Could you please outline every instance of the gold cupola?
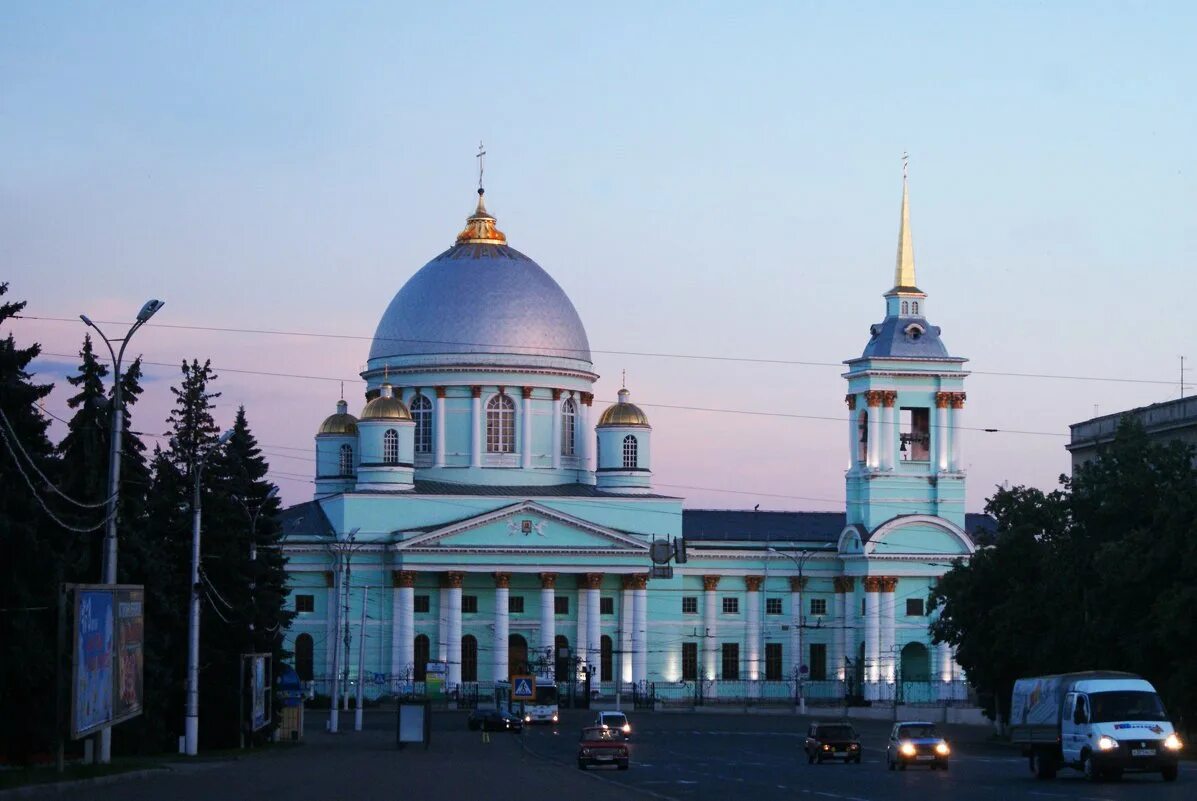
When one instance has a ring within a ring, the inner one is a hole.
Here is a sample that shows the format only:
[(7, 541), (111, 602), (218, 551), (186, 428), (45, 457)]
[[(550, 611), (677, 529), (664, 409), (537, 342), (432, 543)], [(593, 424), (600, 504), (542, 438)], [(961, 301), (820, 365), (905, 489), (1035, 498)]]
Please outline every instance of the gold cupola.
[(347, 402), (342, 399), (338, 401), (336, 412), (325, 419), (318, 430), (318, 435), (358, 435), (357, 418), (347, 412), (348, 407)]
[(402, 401), (394, 396), (391, 384), (384, 382), (380, 388), (380, 395), (367, 403), (360, 416), (360, 421), (393, 420), (411, 421), (412, 417), (409, 411)]
[(601, 427), (610, 426), (639, 426), (650, 427), (646, 414), (637, 406), (630, 402), (630, 393), (625, 387), (618, 391), (618, 399), (617, 403), (609, 407), (603, 412), (597, 425)]
[(486, 209), (484, 201), (484, 189), (478, 188), (478, 202), (474, 214), (468, 218), (466, 226), (456, 238), (456, 245), (469, 244), (481, 244), (506, 245), (507, 241), (504, 233), (497, 229), (496, 220)]

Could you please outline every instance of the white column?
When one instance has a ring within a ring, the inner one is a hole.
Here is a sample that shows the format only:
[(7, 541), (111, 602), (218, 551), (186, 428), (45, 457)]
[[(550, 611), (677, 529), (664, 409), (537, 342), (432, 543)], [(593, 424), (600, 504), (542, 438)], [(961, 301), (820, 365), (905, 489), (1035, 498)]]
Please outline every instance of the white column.
[(587, 647), (591, 664), (595, 670), (592, 676), (592, 686), (596, 686), (602, 677), (599, 671), (600, 663), (601, 645), (600, 589), (595, 586), (586, 588), (587, 622)]
[(887, 398), (883, 410), (882, 440), (884, 468), (888, 470), (893, 470), (897, 462), (898, 436), (898, 421), (897, 416), (898, 412), (893, 400)]
[(552, 406), (553, 410), (551, 446), (552, 450), (552, 468), (556, 470), (561, 469), (561, 454), (563, 446), (562, 439), (562, 402), (559, 389), (553, 389)]
[(471, 467), (481, 467), (482, 441), (483, 426), (480, 387), (473, 387), (473, 397), (471, 403)]
[(945, 393), (936, 393), (936, 410), (935, 429), (933, 435), (933, 440), (935, 447), (935, 462), (937, 471), (942, 472), (948, 470), (948, 441), (949, 437), (946, 401), (940, 397)]
[[(508, 654), (509, 650), (509, 574), (496, 573), (494, 577), (496, 583), (494, 601), (495, 606), (494, 615), (494, 660), (493, 681), (507, 680), (509, 676)], [(528, 654), (528, 662), (534, 662), (533, 654)]]
[(703, 576), (704, 592), (703, 604), (704, 626), (703, 648), (704, 652), (704, 673), (701, 678), (711, 680), (719, 678), (717, 659), (717, 603), (716, 590), (720, 576)]
[(444, 387), (437, 387), (434, 417), (435, 467), (444, 467), (446, 463), (445, 444), (445, 412), (446, 404)]
[(844, 650), (845, 645), (842, 631), (845, 624), (845, 595), (839, 576), (835, 580), (835, 590), (832, 601), (832, 633), (829, 650), (828, 678), (842, 682), (845, 678)]
[(557, 658), (555, 647), (556, 630), (555, 625), (555, 590), (556, 574), (543, 572), (540, 576), (541, 584), (540, 607), (540, 646), (542, 654), (548, 648), (550, 664), (555, 666)]
[(871, 577), (865, 579), (865, 683), (864, 694), (866, 699), (875, 700), (879, 699), (878, 686), (880, 675), (879, 659), (880, 655), (880, 617), (879, 612), (880, 588), (878, 579)]
[(579, 426), (581, 442), (578, 451), (581, 457), (582, 470), (591, 471), (595, 469), (591, 462), (591, 457), (594, 447), (595, 432), (590, 425), (591, 396), (584, 392), (581, 398), (583, 402), (578, 405), (577, 410), (580, 422)]
[(443, 586), (439, 590), (437, 641), (436, 660), (447, 663), (448, 657), (449, 627), (449, 611), (448, 588)]
[[(328, 587), (327, 596), (327, 602), (325, 648), (325, 676), (331, 679), (333, 672), (333, 655), (339, 638), (337, 630), (340, 608), (339, 586), (339, 568), (333, 568), (332, 575), (332, 586)], [(327, 687), (323, 692), (328, 692)]]
[[(579, 587), (576, 592), (573, 601), (576, 607), (577, 622), (574, 643), (574, 653), (581, 660), (581, 664), (590, 664), (590, 657), (588, 646), (588, 636), (587, 631), (588, 609), (583, 588)], [(578, 576), (579, 583), (582, 577)]]
[[(895, 589), (897, 578), (884, 578), (883, 590), (880, 594), (879, 613), (879, 644), (881, 671), (880, 681), (884, 684), (891, 684), (896, 681), (895, 622)], [(889, 698), (896, 688), (891, 689), (886, 687), (884, 697)]]
[(620, 624), (620, 661), (619, 680), (625, 684), (635, 681), (633, 659), (635, 619), (634, 584), (634, 577), (626, 574), (622, 579), (621, 609)]
[[(878, 468), (879, 461), (880, 427), (879, 423), (882, 413), (880, 405), (874, 405), (870, 403), (867, 409), (868, 442), (867, 447), (867, 463), (870, 468)], [(869, 392), (866, 396), (873, 394)]]
[(413, 680), (415, 667), (414, 642), (415, 635), (414, 626), (414, 586), (402, 586), (398, 589), (399, 597), (399, 614), (395, 625), (398, 630), (399, 648), (398, 670), (396, 674), (407, 680)]
[(961, 436), (963, 424), (963, 399), (953, 401), (951, 412), (951, 470), (956, 471), (964, 470), (961, 459)]
[(447, 593), (448, 597), (448, 673), (447, 682), (450, 688), (457, 688), (461, 682), (462, 592), (462, 575), (458, 574), (450, 574), (450, 586)]
[[(858, 606), (854, 590), (855, 584), (855, 579), (851, 577), (842, 577), (844, 618), (841, 631), (842, 649), (843, 656), (852, 663), (854, 671), (858, 661), (857, 632), (859, 620)], [(843, 673), (847, 668), (847, 662), (842, 658), (839, 670)], [(850, 677), (845, 673), (843, 677), (846, 682)], [(856, 692), (861, 692), (861, 688), (857, 687)]]
[(945, 642), (935, 646), (937, 667), (935, 672), (940, 689), (938, 695), (939, 699), (945, 700), (950, 698), (951, 690), (951, 684), (953, 677), (951, 651), (951, 646)]
[(635, 626), (633, 646), (633, 680), (639, 684), (646, 682), (648, 673), (647, 612), (647, 592), (645, 576), (637, 576), (634, 593), (634, 610)]
[(762, 635), (761, 624), (761, 578), (757, 576), (745, 576), (746, 591), (746, 626), (747, 678), (751, 681), (760, 680), (760, 656)]
[(856, 467), (860, 444), (859, 417), (859, 413), (855, 408), (855, 396), (849, 396), (852, 400), (852, 404), (849, 408), (848, 417), (848, 457), (849, 461), (848, 468), (850, 470)]
[(522, 436), (521, 451), (521, 467), (528, 470), (533, 466), (532, 455), (532, 441), (533, 423), (531, 387), (524, 387), (521, 420), (521, 432)]
[(790, 677), (797, 675), (800, 667), (805, 661), (802, 632), (803, 606), (802, 590), (804, 590), (805, 578), (793, 576), (790, 579), (791, 596), (790, 601), (790, 653), (791, 665), (788, 675)]

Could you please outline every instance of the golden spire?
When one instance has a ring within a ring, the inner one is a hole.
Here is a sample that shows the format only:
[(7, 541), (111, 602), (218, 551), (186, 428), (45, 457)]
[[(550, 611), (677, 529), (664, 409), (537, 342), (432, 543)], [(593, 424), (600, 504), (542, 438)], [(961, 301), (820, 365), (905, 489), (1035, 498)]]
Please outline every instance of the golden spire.
[(479, 166), (478, 203), (474, 214), (468, 218), (466, 228), (456, 237), (456, 244), (489, 244), (506, 245), (506, 236), (496, 228), (496, 219), (487, 212), (483, 198), (485, 190), (483, 185), (485, 148), (480, 140), (477, 156)]
[(895, 274), (895, 288), (916, 288), (914, 256), (909, 217), (909, 204), (907, 174), (908, 162), (908, 154), (903, 153), (903, 191), (901, 209), (901, 216)]

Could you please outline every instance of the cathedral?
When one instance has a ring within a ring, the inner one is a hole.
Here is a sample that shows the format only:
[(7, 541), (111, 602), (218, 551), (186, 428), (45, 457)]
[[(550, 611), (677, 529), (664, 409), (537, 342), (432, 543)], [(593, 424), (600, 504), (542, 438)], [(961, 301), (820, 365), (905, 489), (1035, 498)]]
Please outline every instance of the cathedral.
[(652, 424), (626, 387), (606, 409), (594, 409), (594, 372), (585, 327), (569, 298), (543, 267), (507, 243), (479, 188), (476, 209), (451, 247), (418, 270), (395, 295), (379, 322), (363, 374), (368, 389), (355, 415), (343, 399), (315, 431), (315, 497), (282, 513), (295, 618), (285, 638), (300, 676), (326, 693), (333, 674), (357, 681), (360, 659), (368, 696), (405, 692), (434, 674), (448, 692), (526, 672), (554, 675), (559, 683), (586, 679), (592, 692), (706, 693), (788, 697), (797, 688), (806, 698), (929, 701), (963, 697), (965, 684), (950, 647), (929, 642), (927, 596), (938, 576), (975, 549), (969, 533), (988, 519), (966, 513), (961, 434), (966, 359), (950, 355), (916, 282), (907, 185), (904, 177), (895, 280), (861, 355), (846, 361), (846, 512), (818, 513), (689, 509), (652, 486)]

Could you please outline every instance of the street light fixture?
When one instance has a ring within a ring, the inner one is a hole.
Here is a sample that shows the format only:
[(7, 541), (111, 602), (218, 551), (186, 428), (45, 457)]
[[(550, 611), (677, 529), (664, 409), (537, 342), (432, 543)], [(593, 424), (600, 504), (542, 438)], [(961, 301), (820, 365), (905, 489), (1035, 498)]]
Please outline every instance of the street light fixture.
[[(105, 584), (115, 584), (117, 579), (117, 516), (121, 459), (121, 444), (123, 424), (123, 407), (121, 367), (125, 349), (135, 332), (153, 316), (164, 304), (163, 300), (151, 299), (144, 304), (138, 314), (135, 322), (122, 339), (110, 340), (96, 324), (86, 315), (80, 314), (80, 319), (89, 327), (95, 330), (108, 349), (112, 360), (114, 377), (113, 400), (111, 407), (108, 482), (107, 491), (106, 526), (102, 553), (101, 582)], [(100, 733), (99, 761), (104, 764), (111, 761), (111, 727), (104, 727)], [(114, 341), (120, 343), (119, 351), (113, 348)]]
[[(795, 680), (798, 696), (798, 708), (799, 714), (805, 714), (806, 710), (805, 698), (802, 688), (801, 666), (802, 662), (803, 634), (802, 629), (804, 617), (800, 608), (798, 613), (797, 644), (797, 649), (795, 669)], [(794, 562), (798, 570), (799, 586), (803, 588), (803, 573), (805, 562), (814, 555), (814, 551), (804, 549), (800, 551), (801, 557), (796, 557), (792, 554), (785, 553), (770, 546), (766, 546), (766, 551), (773, 554), (787, 558)], [(799, 595), (799, 603), (801, 603), (801, 595)]]
[[(334, 575), (336, 602), (334, 632), (339, 633), (341, 624), (342, 604), (342, 596), (346, 597), (344, 605), (348, 606), (348, 574), (349, 556), (354, 546), (359, 528), (354, 528), (347, 533), (343, 541), (331, 545), (334, 555)], [(336, 633), (328, 644), (333, 650), (333, 669), (329, 726), (329, 732), (335, 734), (339, 732), (339, 695), (340, 649), (336, 642)], [(345, 637), (345, 656), (347, 669), (349, 652), (347, 608), (346, 608)]]
[(235, 432), (231, 429), (224, 432), (214, 445), (198, 453), (194, 468), (194, 477), (192, 507), (192, 546), (188, 657), (186, 688), (184, 745), (186, 756), (196, 756), (198, 749), (198, 676), (200, 609), (200, 585), (199, 581), (201, 518), (201, 479), (203, 468), (211, 454), (226, 444)]

